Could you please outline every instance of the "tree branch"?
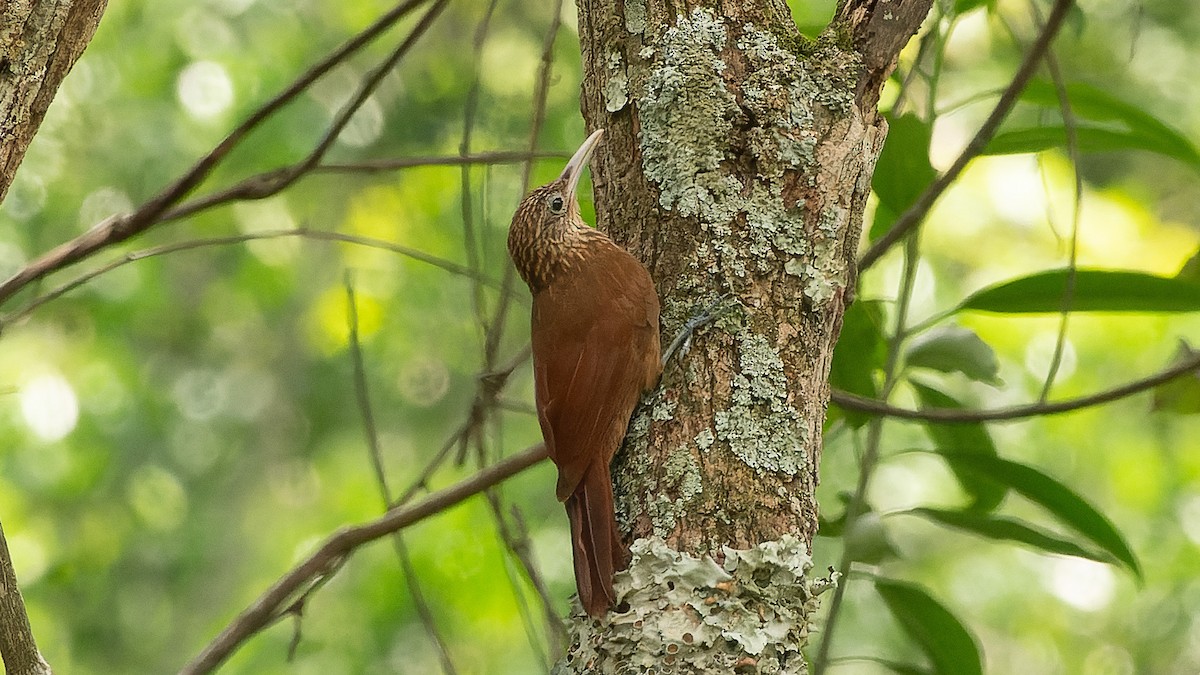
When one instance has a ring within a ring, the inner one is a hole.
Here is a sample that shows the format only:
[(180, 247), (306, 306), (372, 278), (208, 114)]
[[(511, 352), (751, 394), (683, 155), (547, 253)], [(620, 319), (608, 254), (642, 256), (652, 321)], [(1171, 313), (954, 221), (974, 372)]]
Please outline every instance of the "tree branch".
[(1033, 417), (1059, 414), (1108, 403), (1146, 391), (1188, 374), (1200, 371), (1200, 352), (1153, 375), (1107, 390), (1086, 396), (1054, 402), (1044, 402), (987, 410), (965, 410), (938, 408), (915, 410), (895, 407), (881, 401), (860, 396), (839, 390), (832, 390), (830, 400), (844, 409), (896, 418), (931, 422), (968, 423), (1018, 420)]
[(1057, 0), (1041, 32), (1029, 49), (1023, 62), (989, 116), (949, 169), (932, 183), (905, 212), (897, 218), (891, 229), (872, 243), (859, 260), (859, 273), (870, 267), (897, 242), (921, 223), (941, 194), (957, 179), (968, 163), (982, 152), (1018, 99), (1060, 29), (1073, 0)]
[(856, 93), (859, 109), (874, 111), (884, 83), (894, 69), (899, 54), (919, 28), (929, 13), (934, 0), (841, 0), (833, 21), (833, 25), (840, 25), (850, 30), (854, 46), (862, 57), (863, 71), (858, 83)]
[(35, 298), (19, 309), (0, 317), (0, 334), (9, 326), (26, 317), (41, 306), (60, 297), (113, 270), (140, 260), (183, 251), (218, 246), (232, 245), (254, 241), (297, 237), (304, 239), (339, 242), (386, 250), (433, 266), (455, 275), (469, 277), (479, 283), (492, 288), (500, 288), (501, 283), (488, 277), (477, 278), (472, 276), (471, 270), (459, 264), (410, 247), (383, 240), (336, 232), (302, 228), (271, 230), (236, 235), (188, 240), (131, 252), (95, 269), (85, 273)]
[(15, 174), (61, 83), (90, 41), (106, 7), (107, 0), (39, 0), (32, 2), (4, 2), (0, 12), (0, 138), (0, 203), (4, 200)]
[[(97, 224), (83, 234), (55, 248), (28, 264), (0, 285), (0, 304), (4, 303), (28, 284), (87, 257), (102, 249), (140, 234), (159, 222), (160, 217), (195, 188), (255, 129), (302, 93), (314, 82), (417, 8), (435, 0), (407, 0), (400, 4), (299, 77), (288, 87), (256, 111), (176, 181), (131, 213), (111, 217)], [(342, 111), (308, 160), (315, 166), (336, 134), (366, 97), (363, 92), (369, 85), (369, 81)], [(438, 0), (400, 47), (384, 64), (395, 64), (413, 39), (421, 35), (447, 0)]]
[(51, 670), (38, 651), (17, 580), (2, 526), (0, 524), (0, 655), (8, 675), (50, 675)]
[(547, 456), (545, 445), (538, 444), (494, 464), (457, 484), (434, 493), (422, 501), (407, 507), (393, 509), (380, 518), (356, 526), (344, 527), (330, 535), (318, 549), (277, 581), (236, 618), (190, 663), (181, 670), (181, 675), (194, 675), (212, 672), (222, 663), (247, 639), (271, 623), (280, 610), (306, 583), (324, 574), (361, 546), (393, 533), (438, 513), (538, 463)]

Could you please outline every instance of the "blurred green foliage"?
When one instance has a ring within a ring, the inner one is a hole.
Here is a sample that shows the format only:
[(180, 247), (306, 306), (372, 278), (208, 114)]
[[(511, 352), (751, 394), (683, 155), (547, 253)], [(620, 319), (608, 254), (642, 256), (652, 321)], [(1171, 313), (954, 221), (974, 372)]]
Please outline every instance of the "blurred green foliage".
[[(470, 281), (419, 261), (365, 246), (288, 237), (182, 251), (125, 265), (38, 309), (0, 336), (0, 509), (41, 648), (59, 673), (169, 672), (181, 666), (264, 588), (337, 526), (376, 517), (382, 509), (354, 396), (344, 277), (352, 271), (369, 385), (392, 490), (404, 489), (463, 420), (476, 390), (483, 336)], [(897, 664), (954, 658), (920, 634), (922, 626), (960, 620), (971, 632), (954, 640), (961, 651), (977, 643), (989, 672), (1195, 674), (1200, 664), (1200, 423), (1186, 399), (1154, 411), (1149, 394), (1063, 416), (929, 433), (919, 423), (887, 422), (881, 463), (866, 502), (878, 513), (880, 598), (867, 583), (851, 585), (834, 656), (877, 655)], [(303, 70), (391, 6), (386, 2), (292, 3), (269, 0), (110, 3), (95, 39), (60, 91), (0, 212), (0, 276), (93, 224), (152, 196)], [(1171, 278), (1197, 250), (1200, 234), (1194, 148), (1200, 133), (1200, 87), (1189, 73), (1200, 55), (1200, 6), (1171, 0), (1084, 0), (1054, 52), (1076, 107), (1082, 181), (1078, 265)], [(991, 153), (1027, 153), (980, 158), (939, 202), (923, 232), (910, 323), (941, 318), (978, 290), (1067, 264), (1074, 188), (1062, 113), (1043, 81), (1024, 98)], [(937, 61), (906, 50), (900, 73), (916, 68), (888, 151), (874, 223), (890, 222), (959, 151), (1014, 70), (1035, 28), (1028, 2), (942, 2), (930, 24)], [(301, 226), (387, 240), (465, 265), (460, 169), (432, 167), (388, 172), (313, 175), (278, 196), (212, 210), (154, 230), (95, 262), (156, 245)], [(460, 673), (528, 673), (542, 670), (518, 607), (532, 606), (532, 640), (546, 649), (537, 599), (497, 537), (490, 509), (478, 497), (405, 532), (419, 579)], [(223, 673), (429, 673), (440, 668), (391, 547), (382, 541), (361, 551), (308, 604), (295, 661), (285, 662), (292, 626), (284, 621), (242, 647)], [(345, 161), (458, 153), (473, 70), (473, 40), (486, 7), (453, 3), (354, 119), (328, 159)], [(1059, 329), (1057, 316), (980, 313), (965, 307), (948, 339), (917, 341), (892, 403), (915, 407), (939, 395), (968, 407), (997, 407), (1037, 399)], [(1089, 394), (1163, 368), (1175, 358), (1179, 339), (1200, 337), (1196, 312), (1073, 314), (1052, 398)], [(500, 2), (483, 45), (473, 150), (526, 149), (549, 4)], [(1006, 461), (1035, 467), (1103, 513), (1140, 561), (1142, 581), (1117, 566), (1037, 552), (1037, 540), (1118, 549), (1062, 519), (914, 448), (947, 450), (972, 434)], [(253, 135), (201, 192), (301, 159), (364, 75), (414, 23), (409, 21), (335, 71)], [(865, 276), (834, 378), (861, 395), (877, 396), (902, 264), (896, 251)], [(553, 470), (543, 465), (504, 484), (505, 503), (519, 507), (542, 573), (562, 614), (573, 588), (564, 517), (549, 492)], [(521, 194), (520, 165), (471, 168), (473, 210), (482, 276), (503, 278), (507, 221)], [(569, 153), (585, 135), (577, 107), (580, 72), (574, 8), (567, 6), (556, 45), (541, 149)], [(856, 481), (863, 418), (833, 411), (819, 497), (833, 520)], [(492, 452), (514, 452), (539, 440), (536, 422), (518, 405), (532, 398), (528, 373), (519, 368), (504, 396), (516, 403), (491, 434)], [(522, 348), (528, 319), (519, 300), (507, 318), (500, 361)], [(832, 14), (833, 3), (792, 1), (796, 21), (811, 34)], [(67, 270), (3, 307), (8, 312), (79, 273)], [(818, 568), (838, 562), (841, 540), (817, 539)], [(471, 472), (473, 461), (435, 474), (435, 489)], [(836, 672), (890, 672), (869, 660), (840, 663)], [(561, 160), (535, 162), (534, 183), (556, 175)], [(999, 513), (973, 512), (959, 481)], [(481, 297), (490, 312), (499, 298), (490, 288)]]

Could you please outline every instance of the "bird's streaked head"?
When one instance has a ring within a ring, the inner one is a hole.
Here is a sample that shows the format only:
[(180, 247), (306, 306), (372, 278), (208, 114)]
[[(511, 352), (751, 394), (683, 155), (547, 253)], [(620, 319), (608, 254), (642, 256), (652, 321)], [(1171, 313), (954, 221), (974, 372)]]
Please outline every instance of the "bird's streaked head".
[(533, 290), (543, 287), (565, 261), (563, 256), (573, 249), (571, 239), (574, 232), (592, 232), (581, 220), (576, 193), (580, 178), (603, 134), (604, 129), (597, 129), (587, 138), (570, 159), (557, 179), (532, 191), (518, 206), (509, 231), (508, 244), (510, 255), (522, 277)]

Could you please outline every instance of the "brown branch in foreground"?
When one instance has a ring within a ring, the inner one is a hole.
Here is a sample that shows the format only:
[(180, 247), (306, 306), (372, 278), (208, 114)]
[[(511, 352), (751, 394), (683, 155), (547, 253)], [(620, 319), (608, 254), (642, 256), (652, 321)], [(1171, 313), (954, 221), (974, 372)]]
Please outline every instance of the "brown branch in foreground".
[[(189, 240), (128, 253), (102, 266), (81, 275), (35, 298), (18, 310), (0, 317), (0, 333), (9, 326), (26, 317), (41, 306), (60, 297), (117, 268), (145, 259), (178, 252), (210, 247), (232, 245), (254, 241), (295, 237), (312, 240), (340, 242), (385, 250), (434, 266), (456, 275), (471, 277), (471, 270), (457, 263), (399, 244), (369, 237), (319, 230), (302, 228), (271, 230), (228, 236)], [(501, 284), (493, 279), (470, 277), (479, 283), (496, 289)]]
[(950, 168), (940, 176), (917, 198), (916, 202), (897, 218), (891, 229), (872, 243), (859, 260), (860, 273), (873, 265), (896, 243), (920, 224), (943, 192), (957, 179), (968, 163), (982, 152), (993, 137), (1021, 94), (1060, 29), (1073, 0), (1057, 0), (1041, 32), (1029, 49), (1024, 60), (1008, 86), (1001, 95), (992, 112)]
[(447, 509), (484, 490), (531, 467), (547, 457), (546, 447), (540, 443), (517, 454), (504, 459), (452, 486), (436, 492), (420, 502), (392, 510), (380, 518), (355, 526), (343, 527), (325, 539), (318, 549), (280, 578), (241, 613), (191, 662), (180, 671), (182, 675), (193, 675), (212, 672), (222, 663), (247, 639), (269, 624), (295, 593), (311, 580), (318, 577), (363, 545), (393, 533)]
[(0, 525), (0, 652), (6, 672), (10, 675), (50, 675), (51, 670), (38, 651), (24, 603), (22, 598), (2, 527)]
[(409, 168), (432, 166), (458, 166), (503, 164), (524, 162), (541, 158), (569, 157), (570, 154), (549, 152), (496, 151), (465, 156), (437, 156), (368, 160), (357, 162), (329, 163), (306, 167), (307, 158), (289, 165), (248, 177), (228, 187), (188, 201), (163, 213), (157, 221), (163, 223), (184, 218), (230, 202), (264, 199), (279, 193), (306, 175), (317, 174), (377, 173)]
[[(347, 271), (344, 282), (347, 298), (347, 302), (350, 356), (352, 361), (355, 396), (362, 418), (370, 458), (385, 509), (392, 509), (395, 505), (387, 478), (383, 455), (367, 382), (365, 363), (359, 338), (359, 326), (356, 297), (351, 274)], [(450, 656), (449, 649), (437, 625), (434, 615), (427, 602), (402, 533), (396, 532), (391, 538), (401, 569), (419, 617), (447, 675), (456, 675), (457, 671)], [(297, 638), (299, 625), (299, 617), (297, 623)]]
[(832, 390), (830, 400), (844, 409), (882, 416), (929, 422), (956, 423), (971, 423), (995, 421), (1009, 421), (1065, 413), (1116, 401), (1149, 390), (1183, 376), (1200, 370), (1200, 352), (1189, 358), (1150, 376), (1107, 390), (1086, 396), (1054, 402), (1037, 403), (987, 410), (964, 410), (940, 408), (931, 408), (916, 410), (894, 407), (882, 401), (863, 397), (840, 390)]
[[(159, 222), (160, 216), (198, 186), (255, 129), (302, 93), (312, 84), (348, 57), (372, 41), (400, 20), (431, 0), (405, 0), (299, 77), (288, 87), (258, 109), (172, 184), (131, 213), (108, 218), (81, 235), (56, 247), (25, 266), (0, 285), (0, 305), (31, 283), (87, 257), (102, 249), (140, 234)], [(347, 117), (334, 122), (344, 124), (353, 110), (352, 105), (343, 110)], [(412, 31), (410, 38), (423, 32), (420, 24)], [(439, 2), (431, 11), (434, 15), (445, 2)]]

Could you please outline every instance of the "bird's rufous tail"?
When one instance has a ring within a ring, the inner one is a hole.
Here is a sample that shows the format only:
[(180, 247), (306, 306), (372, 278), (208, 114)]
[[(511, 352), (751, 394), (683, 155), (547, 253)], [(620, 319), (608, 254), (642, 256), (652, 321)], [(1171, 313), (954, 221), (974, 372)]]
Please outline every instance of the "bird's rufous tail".
[(613, 585), (614, 573), (628, 564), (628, 554), (620, 538), (616, 523), (611, 482), (607, 466), (595, 462), (586, 472), (574, 491), (567, 499), (565, 504), (570, 524), (575, 575), (580, 602), (589, 615), (599, 617), (615, 604)]

